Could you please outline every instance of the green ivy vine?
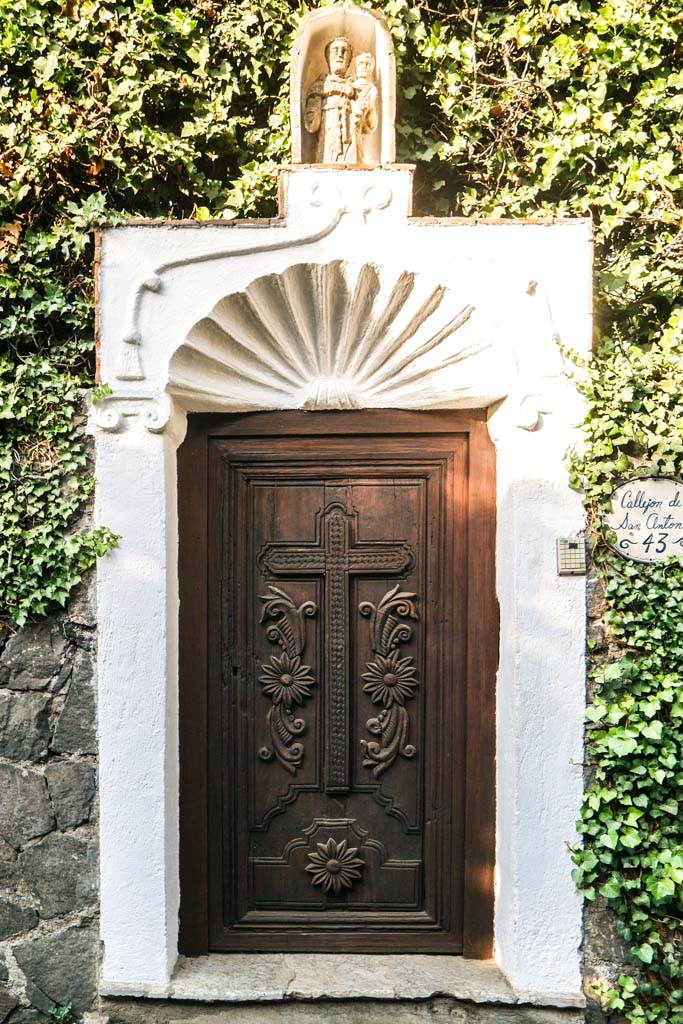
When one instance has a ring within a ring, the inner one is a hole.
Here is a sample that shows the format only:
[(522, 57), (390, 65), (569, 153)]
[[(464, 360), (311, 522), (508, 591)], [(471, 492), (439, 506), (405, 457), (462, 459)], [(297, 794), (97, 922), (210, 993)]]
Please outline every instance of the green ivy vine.
[(659, 341), (644, 348), (626, 344), (618, 334), (616, 344), (605, 345), (584, 386), (589, 405), (586, 451), (574, 461), (575, 483), (584, 489), (593, 520), (594, 560), (604, 585), (607, 607), (606, 624), (612, 656), (596, 657), (590, 685), (592, 699), (587, 711), (591, 781), (585, 796), (580, 827), (585, 847), (574, 852), (575, 879), (590, 900), (600, 895), (617, 914), (621, 934), (627, 941), (639, 972), (620, 977), (616, 988), (601, 992), (607, 1005), (633, 1021), (683, 1021), (683, 726), (683, 636), (680, 629), (683, 600), (683, 568), (678, 560), (646, 565), (624, 560), (609, 547), (609, 531), (603, 525), (611, 491), (618, 479), (656, 475), (683, 476), (683, 366), (679, 346)]
[[(608, 901), (632, 950), (633, 970), (603, 996), (605, 1006), (633, 1021), (683, 1021), (681, 863), (681, 646), (678, 625), (682, 579), (678, 562), (656, 567), (625, 562), (610, 551), (600, 523), (611, 489), (627, 475), (683, 474), (682, 300), (683, 242), (683, 11), (678, 0), (374, 0), (388, 18), (395, 42), (398, 72), (398, 160), (416, 163), (416, 212), (476, 216), (592, 216), (595, 225), (596, 353), (584, 386), (589, 409), (585, 453), (573, 462), (573, 482), (584, 490), (595, 539), (595, 562), (608, 602), (609, 659), (595, 658), (589, 713), (589, 785), (582, 815), (583, 849), (575, 852), (576, 880), (589, 897)], [(287, 60), (292, 38), (306, 4), (291, 0), (0, 0), (0, 582), (0, 615), (18, 623), (62, 605), (85, 568), (116, 542), (111, 533), (89, 529), (79, 518), (92, 486), (81, 396), (93, 381), (92, 230), (124, 216), (218, 218), (273, 214), (277, 167), (288, 160)]]

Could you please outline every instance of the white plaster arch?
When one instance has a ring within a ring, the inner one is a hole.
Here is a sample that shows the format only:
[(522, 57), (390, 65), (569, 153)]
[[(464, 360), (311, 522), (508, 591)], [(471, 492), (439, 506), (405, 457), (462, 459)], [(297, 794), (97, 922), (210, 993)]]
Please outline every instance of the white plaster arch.
[[(168, 994), (177, 953), (178, 856), (176, 452), (188, 412), (371, 405), (399, 408), (486, 408), (498, 458), (497, 585), (501, 617), (498, 686), (496, 959), (521, 999), (572, 1006), (580, 1002), (581, 907), (570, 876), (568, 849), (580, 805), (584, 683), (584, 580), (556, 576), (555, 539), (583, 529), (581, 501), (568, 487), (564, 453), (576, 441), (581, 407), (557, 343), (587, 355), (590, 350), (590, 225), (585, 221), (535, 223), (411, 220), (409, 213), (410, 173), (404, 169), (360, 171), (308, 168), (284, 173), (282, 217), (274, 222), (190, 225), (140, 223), (108, 229), (103, 236), (100, 278), (100, 376), (114, 391), (92, 410), (97, 449), (96, 519), (122, 535), (120, 548), (99, 563), (99, 712), (101, 771), (101, 927), (105, 950), (101, 991), (110, 994)], [(309, 287), (322, 297), (327, 323), (306, 324), (304, 298)], [(256, 353), (260, 360), (257, 382), (247, 380), (245, 369)], [(370, 362), (370, 378), (355, 374)]]
[(433, 275), (378, 264), (335, 260), (324, 263), (292, 263), (280, 273), (263, 275), (250, 282), (244, 290), (226, 295), (192, 328), (169, 362), (168, 392), (192, 407), (201, 392), (204, 401), (222, 411), (228, 403), (254, 409), (415, 408), (461, 407), (482, 404), (481, 380), (492, 382), (494, 365), (499, 382), (488, 401), (504, 397), (515, 374), (514, 355), (496, 350), (497, 333), (458, 288), (443, 287)]

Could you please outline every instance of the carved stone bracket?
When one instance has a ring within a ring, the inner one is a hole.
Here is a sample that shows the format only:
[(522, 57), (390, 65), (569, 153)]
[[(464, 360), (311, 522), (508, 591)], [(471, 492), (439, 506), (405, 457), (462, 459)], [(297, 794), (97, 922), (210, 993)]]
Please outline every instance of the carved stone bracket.
[(170, 396), (164, 392), (148, 392), (116, 391), (91, 404), (90, 421), (91, 425), (105, 432), (112, 433), (122, 432), (133, 422), (140, 420), (145, 429), (152, 433), (163, 433), (172, 416), (173, 406)]

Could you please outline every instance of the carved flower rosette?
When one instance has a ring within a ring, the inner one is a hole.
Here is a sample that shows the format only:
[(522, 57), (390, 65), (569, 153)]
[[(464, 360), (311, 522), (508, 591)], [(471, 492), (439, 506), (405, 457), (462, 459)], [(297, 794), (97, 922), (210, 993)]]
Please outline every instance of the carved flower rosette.
[(355, 881), (361, 878), (361, 872), (366, 862), (358, 856), (358, 847), (348, 847), (345, 839), (338, 843), (331, 837), (326, 843), (318, 843), (316, 851), (307, 855), (309, 863), (304, 870), (312, 875), (311, 884), (321, 887), (323, 893), (332, 893), (337, 896), (345, 889), (351, 889)]
[(368, 694), (373, 703), (382, 705), (382, 709), (377, 716), (369, 719), (366, 724), (367, 729), (377, 739), (360, 741), (364, 752), (363, 765), (372, 771), (373, 776), (378, 777), (393, 764), (399, 754), (407, 758), (415, 756), (416, 748), (408, 742), (409, 716), (406, 705), (414, 696), (419, 683), (413, 657), (400, 655), (399, 646), (412, 638), (413, 630), (406, 619), (417, 620), (415, 593), (402, 592), (398, 584), (383, 596), (378, 605), (363, 601), (359, 606), (360, 614), (370, 619), (371, 643), (375, 658), (365, 666), (367, 670), (362, 677), (364, 681), (363, 691)]
[(271, 743), (258, 749), (259, 757), (266, 762), (274, 758), (293, 776), (301, 766), (304, 756), (304, 744), (297, 739), (305, 732), (306, 724), (302, 718), (296, 718), (292, 709), (310, 697), (315, 681), (310, 667), (301, 661), (306, 643), (306, 619), (316, 615), (318, 606), (312, 601), (307, 601), (298, 606), (284, 590), (268, 585), (269, 594), (259, 597), (264, 603), (260, 623), (265, 626), (268, 639), (282, 649), (282, 655), (273, 654), (268, 662), (262, 664), (259, 679), (264, 695), (272, 701), (267, 717)]

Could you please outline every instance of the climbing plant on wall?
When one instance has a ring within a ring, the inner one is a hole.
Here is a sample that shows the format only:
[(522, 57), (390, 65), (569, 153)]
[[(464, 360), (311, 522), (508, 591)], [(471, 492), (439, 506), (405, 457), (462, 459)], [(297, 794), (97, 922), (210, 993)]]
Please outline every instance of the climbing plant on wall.
[[(681, 686), (683, 650), (677, 630), (683, 574), (678, 563), (654, 567), (625, 563), (608, 551), (599, 518), (613, 485), (628, 474), (683, 473), (682, 302), (683, 14), (678, 0), (472, 2), (376, 0), (389, 20), (396, 46), (399, 75), (398, 159), (417, 164), (417, 212), (515, 216), (593, 216), (596, 242), (596, 356), (585, 385), (590, 410), (585, 454), (574, 463), (574, 482), (584, 489), (596, 541), (595, 562), (609, 602), (610, 659), (598, 665), (591, 683), (590, 779), (581, 825), (585, 846), (575, 853), (577, 881), (591, 898), (598, 894), (614, 909), (633, 952), (634, 968), (604, 998), (631, 1021), (682, 1021), (683, 834), (678, 802), (683, 790)], [(306, 7), (291, 0), (111, 0), (0, 0), (0, 614), (18, 623), (63, 603), (85, 568), (116, 542), (108, 530), (91, 531), (78, 517), (91, 489), (80, 392), (93, 382), (93, 229), (122, 216), (210, 218), (274, 212), (277, 165), (288, 160), (287, 58), (293, 32)]]

